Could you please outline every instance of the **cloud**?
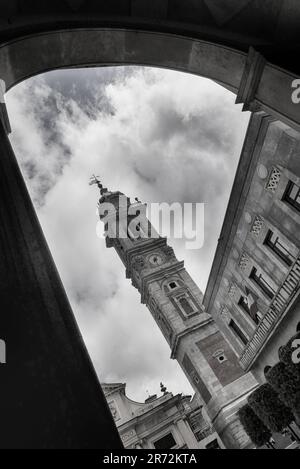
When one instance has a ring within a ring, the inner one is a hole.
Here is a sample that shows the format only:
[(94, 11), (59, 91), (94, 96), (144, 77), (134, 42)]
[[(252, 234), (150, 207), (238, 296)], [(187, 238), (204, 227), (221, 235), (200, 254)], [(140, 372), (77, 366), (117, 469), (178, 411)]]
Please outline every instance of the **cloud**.
[(191, 388), (176, 362), (169, 360), (170, 352), (164, 339), (146, 307), (140, 304), (139, 294), (125, 277), (124, 267), (114, 250), (105, 248), (104, 240), (96, 237), (96, 190), (87, 185), (92, 173), (100, 174), (104, 185), (146, 202), (205, 202), (205, 245), (199, 251), (187, 251), (182, 240), (169, 240), (178, 258), (185, 260), (187, 269), (203, 291), (206, 284), (249, 117), (236, 105), (232, 94), (209, 80), (177, 72), (137, 67), (110, 68), (49, 72), (22, 83), (9, 92), (7, 98), (8, 109), (13, 125), (11, 140), (35, 205), (36, 209), (94, 365), (102, 381), (127, 381), (129, 395), (135, 399), (145, 399), (147, 389), (151, 393), (159, 390), (159, 383), (162, 379), (173, 392), (191, 392)]

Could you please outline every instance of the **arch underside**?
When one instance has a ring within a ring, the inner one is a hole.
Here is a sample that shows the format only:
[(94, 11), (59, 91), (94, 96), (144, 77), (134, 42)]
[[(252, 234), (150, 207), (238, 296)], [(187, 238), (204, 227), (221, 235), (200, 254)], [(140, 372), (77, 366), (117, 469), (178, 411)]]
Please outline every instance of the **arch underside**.
[(112, 29), (76, 29), (46, 33), (42, 33), (14, 41), (0, 48), (0, 64), (1, 78), (5, 80), (7, 90), (21, 81), (37, 74), (60, 68), (124, 65), (140, 65), (167, 68), (191, 73), (213, 79), (236, 92), (240, 82), (247, 55), (246, 53), (235, 51), (224, 46), (175, 35), (140, 31)]
[(219, 44), (174, 34), (150, 31), (108, 28), (81, 28), (69, 30), (60, 30), (38, 33), (13, 40), (0, 46), (0, 78), (5, 81), (6, 91), (23, 80), (40, 73), (61, 68), (86, 67), (116, 65), (139, 65), (166, 68), (194, 74), (214, 80), (239, 96), (237, 102), (248, 102), (246, 108), (251, 110), (259, 108), (300, 131), (300, 115), (298, 107), (291, 100), (291, 84), (297, 76), (268, 62), (252, 48), (249, 53)]

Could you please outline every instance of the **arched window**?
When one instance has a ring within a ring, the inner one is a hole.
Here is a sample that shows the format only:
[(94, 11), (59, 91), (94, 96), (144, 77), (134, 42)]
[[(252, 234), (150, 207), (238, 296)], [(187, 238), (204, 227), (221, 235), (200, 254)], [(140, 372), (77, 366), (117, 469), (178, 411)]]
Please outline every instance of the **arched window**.
[(265, 378), (268, 372), (272, 367), (269, 365), (267, 365), (266, 367), (265, 365), (264, 372)]
[(190, 301), (185, 297), (182, 297), (178, 299), (180, 306), (187, 316), (188, 315), (189, 315), (195, 312), (195, 311)]
[(299, 321), (296, 327), (296, 332), (300, 332), (300, 323)]

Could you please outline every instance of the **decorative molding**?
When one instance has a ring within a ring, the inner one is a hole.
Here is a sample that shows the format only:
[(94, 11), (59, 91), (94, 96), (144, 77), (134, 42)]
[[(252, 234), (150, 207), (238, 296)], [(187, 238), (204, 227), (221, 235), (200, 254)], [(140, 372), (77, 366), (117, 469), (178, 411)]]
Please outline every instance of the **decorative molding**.
[(264, 223), (264, 221), (262, 217), (258, 215), (256, 215), (250, 231), (253, 235), (257, 237), (259, 234)]
[(242, 253), (242, 254), (239, 261), (239, 268), (244, 272), (247, 267), (249, 262), (249, 258), (247, 254), (246, 253)]
[(256, 93), (263, 73), (266, 62), (265, 58), (258, 52), (252, 47), (250, 47), (249, 50), (244, 69), (239, 88), (236, 99), (236, 104), (244, 103), (243, 111), (250, 111), (255, 112), (259, 110), (259, 107), (255, 100)]
[(277, 168), (275, 167), (273, 167), (269, 177), (268, 181), (266, 185), (266, 190), (271, 191), (269, 192), (275, 193), (279, 183), (281, 175), (281, 171)]
[(184, 267), (184, 261), (175, 261), (177, 262), (171, 265), (166, 265), (161, 266), (161, 269), (155, 270), (146, 275), (142, 276), (141, 295), (141, 301), (143, 305), (145, 302), (146, 304), (149, 292), (148, 290), (149, 284), (156, 280), (159, 282), (164, 274), (168, 277), (174, 276), (180, 272)]
[(145, 267), (145, 261), (143, 257), (144, 256), (137, 256), (133, 258), (132, 265), (133, 269), (134, 269), (139, 272)]
[(251, 214), (247, 211), (246, 213), (245, 211), (244, 218), (247, 224), (250, 224), (252, 220)]
[(135, 436), (136, 435), (134, 430), (131, 430), (126, 433), (122, 435), (121, 436), (122, 441), (126, 441), (131, 438)]
[(226, 305), (222, 305), (220, 309), (220, 316), (225, 323), (228, 325), (231, 319), (231, 315), (227, 306)]
[(228, 293), (231, 298), (235, 298), (234, 297), (236, 294), (238, 290), (238, 288), (236, 284), (236, 283), (232, 282), (234, 283), (231, 283), (229, 288)]
[(224, 352), (225, 354), (224, 349), (220, 349), (216, 350), (212, 355), (215, 359), (216, 358), (219, 356), (224, 354)]
[(164, 245), (163, 245), (161, 249), (165, 255), (166, 257), (165, 261), (176, 260), (177, 260), (176, 256), (175, 256), (173, 248), (166, 244)]
[(268, 171), (265, 165), (263, 164), (259, 164), (257, 168), (257, 173), (259, 177), (259, 178), (263, 180), (267, 178), (268, 172)]

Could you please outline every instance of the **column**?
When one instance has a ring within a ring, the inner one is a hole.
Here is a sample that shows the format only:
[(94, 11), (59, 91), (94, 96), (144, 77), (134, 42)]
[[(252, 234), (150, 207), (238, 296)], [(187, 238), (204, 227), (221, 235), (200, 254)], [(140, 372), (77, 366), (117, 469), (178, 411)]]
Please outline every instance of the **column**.
[(195, 449), (199, 446), (195, 436), (189, 426), (184, 419), (180, 419), (175, 422), (180, 433), (184, 441), (189, 449)]

